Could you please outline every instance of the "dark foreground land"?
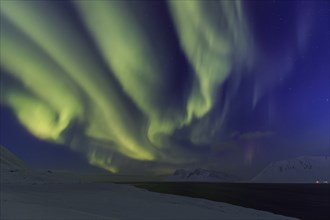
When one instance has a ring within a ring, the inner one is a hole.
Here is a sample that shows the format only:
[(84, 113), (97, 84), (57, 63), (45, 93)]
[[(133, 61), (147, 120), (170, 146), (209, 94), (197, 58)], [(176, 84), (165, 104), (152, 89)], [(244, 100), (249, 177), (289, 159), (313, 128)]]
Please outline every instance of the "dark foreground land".
[(250, 208), (272, 212), (278, 214), (294, 217), (301, 219), (309, 219), (313, 220), (322, 219), (330, 219), (330, 184), (272, 184), (250, 183), (207, 183), (185, 182), (144, 182), (142, 183), (129, 183), (135, 186), (156, 192), (180, 195), (192, 197), (203, 198), (215, 201), (219, 201)]

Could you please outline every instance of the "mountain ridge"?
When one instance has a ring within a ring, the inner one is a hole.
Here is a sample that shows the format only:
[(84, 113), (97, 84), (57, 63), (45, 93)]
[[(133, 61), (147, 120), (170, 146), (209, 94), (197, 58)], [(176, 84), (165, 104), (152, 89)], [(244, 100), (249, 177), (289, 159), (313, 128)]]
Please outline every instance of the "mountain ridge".
[(167, 178), (167, 181), (194, 181), (199, 182), (197, 181), (208, 182), (231, 182), (235, 180), (236, 179), (234, 176), (224, 173), (217, 171), (200, 168), (197, 168), (193, 169), (177, 169), (172, 175)]
[(330, 178), (330, 156), (301, 156), (296, 158), (287, 160), (283, 160), (271, 163), (267, 166), (258, 174), (250, 181), (254, 182), (314, 182), (329, 182)]

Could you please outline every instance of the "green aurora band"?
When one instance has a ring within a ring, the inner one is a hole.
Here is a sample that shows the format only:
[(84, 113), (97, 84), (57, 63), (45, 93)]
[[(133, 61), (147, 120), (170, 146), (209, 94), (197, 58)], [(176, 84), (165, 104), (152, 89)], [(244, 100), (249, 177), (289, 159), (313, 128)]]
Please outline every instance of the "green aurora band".
[[(217, 92), (235, 68), (250, 67), (254, 54), (243, 8), (240, 1), (169, 1), (168, 4), (179, 42), (193, 72), (193, 83), (180, 107), (172, 103), (170, 86), (175, 78), (175, 66), (171, 66), (171, 46), (162, 35), (162, 27), (140, 16), (142, 10), (140, 4), (129, 1), (75, 1), (74, 5), (83, 23), (94, 41), (96, 48), (91, 45), (81, 29), (74, 22), (62, 15), (57, 5), (48, 1), (1, 1), (1, 67), (6, 76), (2, 86), (1, 103), (12, 108), (20, 122), (34, 135), (38, 138), (67, 145), (74, 150), (84, 153), (91, 164), (99, 166), (112, 172), (121, 172), (121, 164), (113, 160), (114, 154), (135, 161), (155, 161), (170, 164), (181, 164), (189, 162), (198, 161), (199, 157), (182, 146), (171, 137), (180, 129), (191, 129), (186, 140), (196, 143), (210, 121), (207, 115), (212, 109), (217, 98)], [(216, 126), (220, 128), (227, 111), (223, 111), (221, 120)], [(153, 30), (152, 38), (149, 30)]]

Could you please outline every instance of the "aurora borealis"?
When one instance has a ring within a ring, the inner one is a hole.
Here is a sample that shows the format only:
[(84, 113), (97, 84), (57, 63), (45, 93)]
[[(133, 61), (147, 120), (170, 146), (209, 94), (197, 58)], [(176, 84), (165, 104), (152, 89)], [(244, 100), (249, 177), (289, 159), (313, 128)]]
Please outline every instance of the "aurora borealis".
[(89, 163), (114, 172), (127, 172), (139, 170), (143, 172), (160, 173), (187, 166), (219, 167), (224, 170), (235, 165), (235, 169), (264, 157), (269, 159), (271, 154), (286, 157), (302, 153), (321, 154), (329, 152), (326, 148), (329, 143), (329, 34), (329, 3), (306, 1), (279, 2), (237, 1), (78, 1), (1, 1), (1, 105), (11, 108), (18, 120), (32, 135), (44, 141), (58, 143), (86, 156)]

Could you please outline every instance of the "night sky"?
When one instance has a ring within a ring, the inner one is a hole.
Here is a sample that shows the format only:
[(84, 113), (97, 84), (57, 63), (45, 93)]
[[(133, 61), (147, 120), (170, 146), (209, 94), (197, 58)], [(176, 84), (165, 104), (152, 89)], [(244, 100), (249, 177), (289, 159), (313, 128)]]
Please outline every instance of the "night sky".
[(320, 156), (329, 154), (330, 3), (326, 1), (256, 1), (30, 1), (1, 1), (1, 143), (33, 166), (40, 168), (93, 170), (100, 167), (114, 173), (131, 174), (160, 174), (169, 173), (178, 168), (204, 168), (227, 172), (242, 177), (250, 177), (271, 162), (305, 155)]

